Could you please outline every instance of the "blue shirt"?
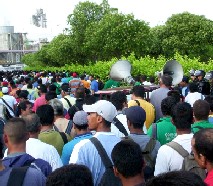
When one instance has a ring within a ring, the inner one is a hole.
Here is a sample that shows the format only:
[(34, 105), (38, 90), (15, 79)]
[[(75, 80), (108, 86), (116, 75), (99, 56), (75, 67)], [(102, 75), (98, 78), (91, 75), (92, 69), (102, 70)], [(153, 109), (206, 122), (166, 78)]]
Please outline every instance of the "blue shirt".
[[(85, 139), (76, 144), (73, 150), (69, 163), (74, 163), (84, 165), (88, 167), (92, 173), (92, 174), (94, 181), (94, 185), (97, 186), (100, 182), (103, 175), (105, 171), (105, 167), (98, 152), (96, 148), (89, 139)], [(100, 141), (104, 148), (107, 154), (111, 161), (111, 154), (112, 150), (117, 143), (122, 139), (119, 138), (114, 134), (110, 132), (95, 132), (97, 133), (93, 136), (95, 137)]]
[(99, 91), (98, 90), (98, 82), (96, 80), (92, 80), (91, 83), (90, 89), (94, 91), (95, 92)]
[(88, 139), (92, 137), (92, 133), (89, 132), (84, 134), (78, 135), (72, 140), (66, 144), (64, 145), (61, 158), (63, 165), (68, 165), (69, 163), (70, 157), (72, 153), (74, 146), (82, 140), (84, 139)]

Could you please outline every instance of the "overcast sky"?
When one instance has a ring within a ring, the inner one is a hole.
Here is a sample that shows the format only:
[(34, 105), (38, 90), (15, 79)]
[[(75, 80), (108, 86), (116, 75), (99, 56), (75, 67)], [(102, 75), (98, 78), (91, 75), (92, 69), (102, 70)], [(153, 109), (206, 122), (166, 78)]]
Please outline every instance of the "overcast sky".
[[(74, 7), (81, 1), (77, 0), (5, 0), (1, 0), (0, 9), (0, 26), (15, 26), (15, 32), (28, 32), (28, 39), (38, 40), (38, 38), (48, 37), (50, 41), (50, 39), (54, 36), (61, 32), (66, 26), (67, 16), (72, 13)], [(206, 18), (213, 20), (212, 1), (210, 0), (108, 0), (111, 7), (116, 8), (121, 12), (125, 14), (132, 13), (134, 14), (135, 18), (143, 20), (149, 23), (151, 27), (158, 25), (163, 24), (172, 14), (181, 13), (185, 11), (199, 15), (205, 15)], [(47, 28), (41, 28), (35, 27), (32, 23), (31, 19), (32, 15), (36, 13), (36, 9), (40, 9), (38, 8), (42, 8), (46, 14), (47, 18)], [(100, 4), (103, 0), (89, 0)]]

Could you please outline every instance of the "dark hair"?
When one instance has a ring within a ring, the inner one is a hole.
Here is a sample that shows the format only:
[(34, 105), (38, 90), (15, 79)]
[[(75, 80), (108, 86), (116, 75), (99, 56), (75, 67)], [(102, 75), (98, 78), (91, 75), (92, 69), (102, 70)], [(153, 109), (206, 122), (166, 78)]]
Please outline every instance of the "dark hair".
[(80, 125), (75, 124), (75, 127), (79, 130), (86, 130), (88, 128), (88, 124)]
[(180, 92), (176, 90), (170, 90), (167, 94), (167, 96), (171, 96), (175, 98), (176, 102), (180, 102), (181, 98)]
[(36, 111), (36, 114), (40, 117), (40, 121), (43, 126), (49, 126), (53, 125), (54, 119), (54, 110), (52, 106), (50, 105), (41, 105), (43, 106), (39, 106)]
[(57, 87), (55, 86), (57, 85), (52, 84), (50, 86), (49, 84), (49, 88), (48, 86), (50, 92), (56, 92)]
[(200, 177), (196, 174), (192, 172), (186, 171), (171, 171), (173, 172), (169, 172), (161, 174), (149, 180), (146, 184), (146, 186), (182, 186), (206, 186), (205, 184)]
[(75, 97), (78, 98), (82, 98), (82, 100), (85, 96), (85, 88), (83, 87), (78, 87), (80, 88), (76, 88), (75, 93)]
[(4, 133), (8, 135), (11, 142), (11, 143), (16, 144), (17, 144), (21, 143), (26, 142), (27, 138), (27, 134), (26, 125), (25, 121), (21, 118), (12, 118), (8, 120), (4, 127)]
[(41, 84), (40, 87), (41, 94), (42, 93), (47, 93), (47, 87), (45, 85)]
[(210, 129), (202, 129), (198, 131), (198, 132), (194, 134), (193, 138), (195, 139), (195, 143), (194, 147), (198, 155), (201, 154), (206, 157), (206, 159), (212, 163), (213, 163), (213, 132), (213, 128), (208, 128)]
[(20, 116), (21, 114), (21, 110), (22, 110), (26, 111), (27, 105), (31, 105), (32, 107), (32, 103), (30, 101), (26, 100), (22, 101), (18, 104), (17, 109), (17, 116)]
[(191, 93), (198, 92), (198, 87), (196, 83), (195, 82), (191, 82), (190, 84), (189, 82), (189, 90)]
[(141, 79), (142, 81), (146, 81), (147, 80), (147, 76), (145, 75), (141, 75)]
[(137, 98), (138, 97), (144, 98), (145, 96), (145, 91), (144, 87), (140, 85), (137, 85), (133, 87), (131, 91), (133, 95), (134, 94)]
[(211, 112), (213, 112), (213, 96), (206, 96), (204, 100), (208, 102), (209, 103)]
[(172, 84), (173, 78), (171, 76), (167, 75), (162, 75), (161, 77), (161, 81), (166, 87), (170, 87)]
[(110, 102), (115, 106), (117, 110), (122, 110), (124, 106), (124, 103), (128, 102), (127, 101), (126, 94), (122, 91), (118, 91), (113, 93), (112, 93), (110, 98)]
[(149, 77), (150, 83), (155, 83), (155, 77), (154, 76), (151, 76)]
[(139, 76), (141, 75), (136, 75), (138, 76), (135, 76), (134, 80), (140, 82), (141, 77)]
[(144, 162), (141, 149), (139, 145), (132, 140), (128, 139), (124, 140), (123, 140), (116, 144), (113, 149), (111, 155), (114, 166), (122, 176), (126, 178), (133, 177), (137, 175), (142, 173), (142, 169), (144, 165)]
[(32, 83), (30, 81), (27, 86), (28, 89), (32, 89), (33, 87)]
[(196, 100), (193, 105), (193, 109), (194, 115), (197, 120), (208, 120), (209, 113), (210, 111), (210, 107), (208, 102), (204, 100)]
[(179, 129), (190, 129), (191, 127), (192, 122), (193, 124), (193, 111), (190, 104), (185, 102), (181, 102), (179, 103), (178, 103), (173, 107), (171, 115), (172, 117), (172, 119), (176, 128)]
[(70, 185), (75, 186), (93, 186), (93, 180), (92, 175), (88, 167), (84, 166), (85, 165), (70, 164), (57, 169), (49, 175), (47, 179), (46, 186), (66, 186)]
[(0, 158), (1, 160), (4, 156), (3, 150), (4, 148), (3, 142), (1, 138), (0, 139)]
[(56, 92), (48, 91), (45, 95), (46, 102), (47, 101), (49, 101), (55, 98), (57, 98), (57, 96)]
[(171, 116), (172, 109), (177, 103), (177, 102), (174, 97), (170, 96), (169, 96), (165, 98), (164, 98), (161, 103), (161, 107), (162, 113), (165, 117), (166, 115)]
[(41, 123), (40, 124), (40, 119), (37, 114), (33, 113), (34, 114), (30, 114), (24, 117), (23, 118), (26, 123), (26, 127), (28, 132), (33, 133), (38, 133), (40, 129)]
[(20, 98), (28, 99), (29, 92), (26, 90), (21, 90), (18, 96)]
[(102, 117), (103, 119), (103, 120), (105, 127), (110, 128), (111, 126), (111, 122), (107, 121), (106, 119)]
[(96, 101), (96, 97), (93, 95), (86, 95), (84, 99), (84, 104), (89, 105), (91, 105), (95, 103)]

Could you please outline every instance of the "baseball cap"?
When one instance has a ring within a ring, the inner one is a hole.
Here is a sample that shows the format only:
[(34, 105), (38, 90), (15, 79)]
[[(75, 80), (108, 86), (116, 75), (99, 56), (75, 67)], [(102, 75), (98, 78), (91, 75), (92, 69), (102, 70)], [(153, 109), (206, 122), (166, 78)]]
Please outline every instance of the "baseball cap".
[(8, 87), (2, 87), (2, 93), (4, 94), (8, 93), (9, 90)]
[(189, 77), (187, 76), (183, 76), (182, 81), (183, 82), (189, 83)]
[(8, 82), (4, 81), (3, 80), (2, 85), (3, 87), (7, 87), (8, 86)]
[(111, 102), (104, 100), (100, 100), (95, 103), (91, 105), (83, 105), (83, 109), (84, 111), (89, 113), (94, 112), (95, 112), (109, 122), (112, 122), (114, 118), (117, 114), (117, 111), (115, 107)]
[(77, 77), (77, 73), (74, 72), (72, 75), (73, 77)]
[(126, 116), (128, 120), (132, 123), (144, 123), (146, 119), (146, 113), (144, 109), (142, 107), (138, 106), (134, 106), (127, 108), (125, 111)]
[(86, 112), (84, 111), (77, 111), (74, 115), (73, 120), (74, 124), (78, 125), (81, 126), (79, 125), (84, 125), (88, 123), (87, 116), (88, 116)]

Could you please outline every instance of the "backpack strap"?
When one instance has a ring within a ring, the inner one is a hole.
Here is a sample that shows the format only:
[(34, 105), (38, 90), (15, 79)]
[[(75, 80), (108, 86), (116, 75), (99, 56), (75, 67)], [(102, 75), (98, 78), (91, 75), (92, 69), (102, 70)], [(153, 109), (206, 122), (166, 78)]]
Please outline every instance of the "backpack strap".
[(29, 167), (30, 166), (27, 166), (23, 167), (18, 167), (12, 168), (12, 170), (9, 177), (8, 181), (7, 186), (22, 186), (23, 184), (26, 173)]
[(66, 134), (63, 132), (59, 132), (59, 133), (61, 136), (63, 140), (64, 144), (68, 143), (68, 140)]
[(104, 148), (100, 142), (96, 137), (93, 137), (89, 139), (94, 145), (96, 148), (99, 154), (104, 165), (107, 170), (107, 168), (111, 168), (113, 167), (112, 163), (107, 154)]
[(126, 136), (128, 136), (128, 133), (126, 129), (120, 121), (115, 117), (113, 120), (113, 124), (118, 128), (120, 132), (124, 134)]
[(152, 126), (152, 137), (153, 139), (157, 139), (157, 123), (153, 123)]
[(76, 112), (81, 110), (75, 105), (77, 104), (75, 104), (73, 105), (76, 110)]
[(2, 98), (1, 97), (0, 99), (2, 99), (3, 102), (13, 113), (15, 116), (14, 110), (9, 106), (11, 105), (7, 105), (9, 104)]
[(73, 126), (73, 121), (71, 120), (69, 120), (67, 127), (65, 131), (65, 133), (70, 134), (71, 130)]
[(140, 102), (138, 100), (134, 100), (138, 105), (139, 106), (140, 106)]
[(170, 147), (176, 151), (184, 158), (188, 156), (189, 155), (188, 151), (187, 151), (179, 144), (176, 142), (172, 141), (166, 144), (166, 145)]
[(68, 99), (64, 97), (64, 98), (67, 102), (70, 108), (72, 105)]

